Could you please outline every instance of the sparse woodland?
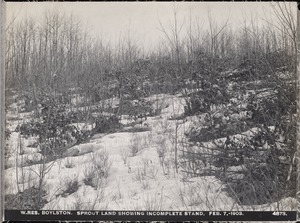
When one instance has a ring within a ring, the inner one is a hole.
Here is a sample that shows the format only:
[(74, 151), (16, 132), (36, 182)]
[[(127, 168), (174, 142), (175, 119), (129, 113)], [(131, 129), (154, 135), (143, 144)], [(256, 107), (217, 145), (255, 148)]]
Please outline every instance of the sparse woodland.
[[(283, 201), (296, 197), (297, 75), (296, 63), (297, 47), (297, 26), (292, 3), (273, 4), (272, 8), (278, 22), (252, 20), (240, 28), (232, 27), (228, 21), (217, 23), (209, 11), (206, 21), (199, 21), (191, 16), (183, 25), (178, 22), (175, 8), (171, 27), (158, 21), (164, 41), (157, 47), (147, 50), (140, 48), (129, 34), (114, 45), (93, 37), (84, 28), (76, 16), (47, 11), (41, 21), (30, 18), (10, 24), (6, 31), (6, 128), (5, 171), (6, 209), (112, 209), (155, 210), (183, 209), (194, 210), (248, 210), (261, 209), (268, 204), (266, 210), (294, 208), (291, 204), (281, 206)], [(177, 188), (173, 195), (168, 193), (168, 185)], [(218, 198), (224, 201), (223, 207)]]

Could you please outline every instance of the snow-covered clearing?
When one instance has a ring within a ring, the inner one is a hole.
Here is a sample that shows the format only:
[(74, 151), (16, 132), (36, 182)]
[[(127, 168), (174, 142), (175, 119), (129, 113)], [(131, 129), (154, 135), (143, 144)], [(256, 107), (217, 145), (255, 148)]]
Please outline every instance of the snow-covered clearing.
[[(47, 203), (42, 209), (88, 209), (141, 210), (264, 210), (290, 210), (295, 204), (295, 199), (287, 198), (278, 203), (255, 206), (241, 206), (223, 190), (225, 185), (215, 177), (211, 176), (190, 178), (186, 179), (185, 174), (179, 170), (177, 174), (174, 167), (174, 140), (184, 139), (184, 133), (195, 117), (188, 117), (183, 120), (171, 118), (183, 114), (184, 101), (180, 97), (168, 95), (158, 95), (147, 100), (155, 100), (162, 108), (161, 115), (153, 117), (148, 117), (146, 121), (152, 131), (138, 132), (118, 132), (110, 134), (96, 134), (89, 142), (74, 146), (68, 149), (63, 158), (50, 162), (45, 166), (50, 169), (45, 176), (45, 188), (47, 192)], [(5, 178), (6, 194), (16, 194), (18, 190), (23, 190), (31, 186), (38, 185), (40, 164), (28, 165), (28, 160), (39, 160), (41, 155), (36, 148), (30, 146), (36, 141), (33, 137), (27, 139), (19, 137), (19, 133), (14, 132), (19, 120), (9, 118), (16, 116), (16, 110), (8, 112), (9, 123), (8, 128), (13, 132), (8, 142), (10, 156), (6, 163)], [(108, 178), (99, 179), (97, 188), (85, 183), (89, 170), (93, 169), (97, 163), (106, 153), (108, 157)], [(69, 182), (78, 181), (78, 187), (75, 192), (67, 193)], [(158, 152), (162, 147), (166, 148), (166, 156), (163, 161)], [(22, 154), (17, 154), (21, 143), (24, 150)], [(136, 154), (132, 154), (133, 148), (137, 148)], [(177, 129), (177, 139), (175, 139), (175, 129)]]

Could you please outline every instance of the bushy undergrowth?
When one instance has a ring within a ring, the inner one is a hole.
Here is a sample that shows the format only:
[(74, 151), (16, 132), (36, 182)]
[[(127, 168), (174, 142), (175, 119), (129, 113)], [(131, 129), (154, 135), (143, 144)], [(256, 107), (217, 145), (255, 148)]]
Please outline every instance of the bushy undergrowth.
[[(217, 79), (213, 82), (207, 80), (207, 77), (203, 76), (202, 75), (200, 82), (201, 82), (199, 88), (196, 93), (191, 94), (191, 97), (188, 106), (187, 106), (186, 115), (192, 115), (198, 112), (205, 113), (209, 111), (212, 105), (225, 104), (229, 102), (230, 96), (227, 90), (226, 86), (228, 83), (224, 80), (226, 79)], [(211, 99), (213, 98), (214, 100)]]
[(104, 116), (100, 116), (96, 118), (96, 126), (94, 130), (95, 132), (102, 133), (108, 133), (113, 132), (120, 128), (121, 126), (121, 124), (119, 118), (116, 116), (115, 115), (108, 117)]
[(152, 102), (150, 101), (145, 100), (144, 98), (140, 98), (140, 95), (139, 97), (132, 101), (130, 100), (125, 100), (125, 101), (121, 103), (121, 106), (119, 112), (120, 114), (124, 114), (129, 115), (130, 119), (131, 119), (136, 122), (139, 119), (147, 119), (147, 116), (151, 116), (155, 115), (154, 109), (152, 107)]
[(38, 144), (40, 151), (47, 159), (51, 160), (61, 156), (66, 150), (68, 144), (73, 143), (79, 143), (85, 140), (89, 137), (89, 132), (77, 129), (72, 123), (75, 121), (74, 117), (74, 113), (66, 111), (66, 105), (62, 104), (57, 104), (57, 101), (50, 98), (46, 98), (44, 102), (42, 103), (41, 118), (32, 120), (17, 127), (16, 131), (19, 131), (21, 135), (25, 137), (38, 136)]
[(136, 133), (132, 133), (131, 140), (130, 138), (130, 143), (128, 147), (130, 153), (130, 157), (131, 156), (133, 157), (137, 155), (137, 153), (143, 149), (142, 140), (141, 142), (142, 138)]
[(215, 114), (208, 113), (201, 122), (203, 126), (201, 127), (195, 127), (189, 130), (186, 134), (190, 141), (197, 142), (207, 142), (218, 138), (222, 138), (227, 136), (236, 134), (247, 131), (249, 129), (254, 125), (250, 122), (246, 121), (251, 119), (248, 117), (243, 120), (232, 118), (236, 116), (239, 117), (239, 114), (237, 113), (228, 114), (227, 112), (219, 112)]
[[(242, 204), (250, 205), (253, 204), (262, 204), (279, 200), (282, 196), (291, 196), (295, 187), (292, 182), (295, 182), (295, 173), (289, 173), (291, 165), (290, 160), (288, 159), (290, 151), (283, 143), (279, 144), (275, 141), (278, 139), (278, 133), (273, 129), (265, 127), (261, 127), (251, 138), (234, 141), (232, 139), (225, 143), (224, 148), (218, 156), (215, 165), (223, 168), (223, 175), (219, 177), (226, 179), (230, 188), (229, 192), (233, 197), (237, 196)], [(230, 174), (225, 169), (233, 166), (242, 166), (242, 168), (236, 171), (232, 170)], [(243, 177), (235, 178), (237, 173)], [(291, 179), (287, 181), (289, 174), (293, 174), (289, 178)]]
[(79, 183), (77, 178), (73, 178), (75, 179), (67, 179), (65, 183), (64, 188), (60, 195), (63, 197), (66, 197), (76, 192), (79, 188)]
[(25, 189), (22, 193), (21, 191), (14, 195), (10, 194), (5, 196), (5, 209), (9, 210), (13, 209), (20, 210), (40, 210), (44, 205), (48, 203), (49, 202), (45, 199), (46, 193), (46, 191), (42, 190), (40, 190), (34, 187), (30, 187), (32, 188)]
[[(203, 110), (198, 107), (197, 111), (206, 113), (199, 122), (203, 123), (201, 127), (193, 126), (186, 134), (194, 149), (187, 149), (182, 160), (184, 171), (192, 176), (214, 175), (224, 182), (227, 192), (242, 205), (250, 205), (263, 204), (277, 201), (287, 196), (293, 196), (296, 188), (296, 165), (293, 161), (296, 143), (296, 95), (295, 80), (281, 77), (277, 74), (272, 76), (267, 75), (257, 81), (259, 87), (254, 83), (250, 89), (246, 82), (253, 81), (253, 76), (249, 79), (235, 77), (234, 81), (241, 86), (233, 90), (231, 94), (224, 95), (226, 101), (211, 96), (211, 100), (221, 107), (217, 110), (210, 106)], [(259, 78), (260, 70), (252, 70), (248, 67), (249, 72), (256, 72), (254, 76)], [(223, 107), (224, 103), (228, 105)]]

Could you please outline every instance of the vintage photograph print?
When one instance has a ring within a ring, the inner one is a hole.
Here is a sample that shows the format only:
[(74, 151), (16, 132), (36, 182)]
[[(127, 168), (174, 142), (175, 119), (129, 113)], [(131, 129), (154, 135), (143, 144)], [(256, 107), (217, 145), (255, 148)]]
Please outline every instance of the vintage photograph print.
[(5, 136), (6, 140), (4, 178), (5, 210), (27, 210), (31, 214), (53, 210), (60, 211), (106, 211), (111, 214), (121, 210), (124, 215), (130, 211), (154, 211), (158, 215), (164, 211), (192, 211), (200, 216), (202, 211), (297, 211), (296, 189), (297, 83), (297, 2), (241, 2), (237, 3), (167, 2), (5, 2), (6, 19), (4, 24), (5, 36)]

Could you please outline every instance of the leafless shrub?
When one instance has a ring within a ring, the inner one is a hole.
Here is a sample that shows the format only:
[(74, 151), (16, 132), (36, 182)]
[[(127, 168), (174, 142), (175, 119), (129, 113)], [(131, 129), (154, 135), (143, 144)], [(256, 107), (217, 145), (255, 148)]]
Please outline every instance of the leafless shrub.
[(189, 184), (185, 189), (184, 191), (180, 190), (180, 195), (183, 202), (184, 203), (189, 206), (197, 206), (201, 205), (204, 201), (202, 198), (203, 194), (203, 190), (202, 192), (198, 184)]
[(145, 174), (144, 169), (140, 168), (138, 169), (134, 172), (133, 180), (141, 182), (145, 180), (146, 176), (146, 172)]
[(156, 95), (156, 99), (154, 101), (153, 105), (155, 106), (154, 113), (153, 115), (156, 116), (160, 115), (163, 109), (169, 106), (169, 104), (167, 102), (165, 97), (164, 97), (161, 99), (158, 98), (158, 95)]
[(77, 195), (74, 203), (73, 201), (73, 210), (83, 210), (84, 206), (84, 204), (80, 197), (78, 196)]
[(147, 136), (148, 144), (152, 144), (153, 140), (154, 140), (153, 137), (153, 131), (149, 131), (147, 134)]
[(66, 159), (64, 164), (66, 168), (73, 168), (75, 165), (73, 161), (71, 161), (73, 160), (68, 158)]
[(213, 201), (207, 200), (208, 191), (203, 191), (203, 186), (205, 186), (198, 183), (193, 183), (189, 182), (184, 184), (178, 188), (178, 192), (182, 205), (189, 210), (190, 209), (192, 209), (192, 207), (205, 207), (212, 208), (211, 206), (211, 202)]
[(130, 190), (130, 192), (128, 194), (129, 197), (133, 197), (137, 195), (138, 193), (138, 191), (136, 190)]
[(93, 152), (90, 157), (91, 161), (91, 163), (85, 167), (84, 174), (84, 181), (83, 179), (84, 184), (92, 187), (96, 189), (106, 187), (108, 183), (109, 170), (110, 170), (112, 163), (112, 162), (109, 158), (108, 154), (106, 150), (101, 150), (100, 152), (95, 154)]
[(142, 183), (142, 188), (145, 190), (150, 189), (150, 185), (148, 180), (143, 180)]
[(158, 169), (155, 165), (151, 165), (149, 168), (148, 174), (149, 178), (156, 180), (156, 179), (158, 173)]
[(162, 164), (165, 158), (166, 154), (168, 150), (166, 142), (166, 138), (163, 136), (158, 136), (156, 140), (156, 149), (159, 157), (161, 161), (161, 165)]
[(159, 125), (160, 132), (159, 130), (158, 134), (169, 134), (171, 131), (171, 125), (169, 120), (165, 119), (162, 120), (158, 123)]
[[(96, 195), (94, 199), (94, 200), (87, 202), (86, 206), (85, 204), (85, 209), (88, 210), (95, 210), (96, 208), (96, 205), (99, 204), (103, 203), (105, 199), (105, 189), (102, 187), (98, 187), (96, 190)], [(98, 208), (96, 209), (107, 209), (107, 207), (100, 207)]]
[(92, 165), (87, 165), (84, 170), (84, 181), (83, 179), (84, 184), (88, 186), (95, 187), (95, 188), (97, 187), (96, 178), (96, 174), (94, 169)]
[(122, 194), (120, 185), (120, 181), (118, 179), (116, 187), (117, 191), (117, 198), (120, 199), (122, 198)]
[(112, 164), (112, 160), (109, 157), (109, 155), (107, 151), (105, 150), (100, 150), (100, 152), (92, 153), (90, 157), (91, 157), (91, 162), (99, 178), (107, 178)]
[(156, 180), (156, 178), (158, 173), (158, 169), (153, 163), (152, 165), (152, 161), (144, 158), (140, 163), (141, 163), (141, 166), (134, 171), (134, 174), (133, 179), (136, 181), (138, 181), (144, 184), (144, 180), (145, 182), (146, 178), (148, 178)]
[(61, 191), (61, 196), (64, 197), (66, 197), (74, 193), (79, 189), (79, 185), (78, 178), (76, 177), (72, 179), (70, 178), (65, 181), (65, 186), (62, 192)]
[(152, 196), (148, 194), (143, 199), (143, 209), (147, 210), (148, 211), (157, 211), (162, 209), (163, 205), (164, 198), (163, 193), (163, 187), (159, 192), (157, 191), (154, 196), (152, 194)]
[(149, 135), (151, 134), (149, 134), (141, 136), (142, 146), (142, 148), (146, 148), (150, 145), (148, 144), (151, 144), (151, 138), (149, 138)]
[(141, 137), (135, 133), (133, 133), (132, 136), (131, 141), (130, 139), (129, 149), (131, 153), (131, 156), (136, 156), (136, 155), (142, 148), (141, 141)]
[(170, 165), (168, 164), (166, 156), (168, 152), (167, 138), (164, 136), (158, 136), (156, 140), (156, 147), (160, 162), (161, 167), (162, 166), (164, 174), (167, 175), (169, 173), (169, 169)]

